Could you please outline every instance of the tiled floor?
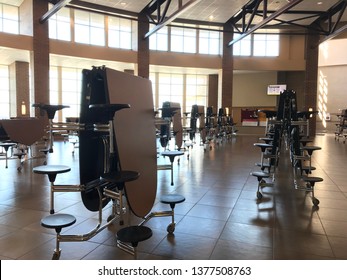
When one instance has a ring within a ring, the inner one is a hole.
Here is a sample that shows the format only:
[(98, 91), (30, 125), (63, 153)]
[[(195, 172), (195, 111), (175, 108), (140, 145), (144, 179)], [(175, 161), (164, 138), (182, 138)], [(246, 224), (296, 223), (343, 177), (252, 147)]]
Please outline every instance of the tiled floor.
[[(259, 202), (256, 198), (257, 179), (249, 175), (251, 171), (259, 169), (254, 164), (260, 160), (260, 149), (253, 146), (260, 135), (236, 135), (230, 140), (206, 149), (198, 144), (191, 149), (189, 161), (186, 154), (180, 158), (180, 165), (175, 160), (174, 171), (174, 186), (170, 186), (170, 171), (158, 171), (158, 197), (163, 193), (180, 193), (186, 197), (186, 201), (176, 206), (176, 229), (173, 235), (167, 233), (166, 228), (170, 221), (169, 217), (154, 218), (146, 224), (153, 230), (153, 237), (139, 244), (139, 259), (182, 259), (186, 260), (209, 259), (263, 260), (280, 259), (347, 259), (347, 191), (346, 170), (347, 144), (335, 141), (332, 134), (316, 135), (313, 145), (321, 146), (322, 150), (313, 153), (314, 176), (324, 177), (324, 181), (316, 185), (316, 197), (320, 199), (319, 209), (313, 207), (309, 193), (294, 189), (292, 172), (287, 150), (282, 151), (274, 185), (263, 189), (264, 198)], [(18, 160), (9, 160), (9, 167), (5, 170), (5, 162), (0, 160), (0, 259), (50, 259), (55, 245), (55, 236), (53, 231), (40, 226), (40, 219), (49, 214), (49, 183), (46, 176), (32, 173), (32, 167), (42, 164), (43, 159), (37, 159), (25, 164), (21, 172), (17, 171)], [(88, 241), (62, 243), (62, 252), (61, 259), (111, 260), (116, 259), (132, 259), (132, 257), (115, 246), (115, 233), (119, 225), (112, 225)], [(97, 214), (85, 209), (78, 193), (56, 193), (56, 211), (70, 213), (77, 217), (77, 223), (63, 232), (69, 234), (86, 233), (96, 224)], [(56, 184), (79, 184), (78, 155), (78, 148), (73, 155), (71, 143), (56, 142), (54, 153), (48, 155), (48, 164), (63, 164), (71, 166), (71, 172), (57, 175)], [(168, 210), (168, 206), (156, 202), (152, 210)], [(168, 163), (167, 159), (160, 157), (157, 161)], [(132, 219), (133, 223), (139, 221)]]

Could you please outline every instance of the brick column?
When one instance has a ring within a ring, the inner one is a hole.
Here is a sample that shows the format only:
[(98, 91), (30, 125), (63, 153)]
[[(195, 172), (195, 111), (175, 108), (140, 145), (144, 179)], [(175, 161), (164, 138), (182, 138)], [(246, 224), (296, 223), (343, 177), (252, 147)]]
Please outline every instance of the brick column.
[(140, 13), (139, 15), (138, 26), (138, 46), (137, 55), (138, 71), (137, 75), (148, 79), (149, 77), (149, 58), (150, 54), (149, 49), (149, 38), (144, 39), (145, 34), (149, 31), (149, 23), (147, 18), (144, 14)]
[(34, 102), (37, 103), (49, 103), (49, 69), (50, 65), (49, 58), (49, 44), (48, 21), (41, 23), (39, 22), (40, 18), (48, 11), (48, 1), (44, 0), (35, 0), (32, 7), (33, 9), (33, 50), (31, 59), (33, 80)]
[(223, 108), (227, 107), (232, 108), (233, 84), (233, 72), (234, 68), (233, 57), (233, 47), (228, 47), (227, 45), (233, 38), (233, 28), (231, 24), (227, 22), (224, 26), (223, 39), (223, 46), (222, 69), (222, 81), (221, 91), (222, 89), (221, 96), (222, 96), (221, 105)]
[[(304, 110), (309, 110), (311, 107), (313, 111), (317, 111), (317, 90), (318, 68), (319, 44), (319, 40), (320, 38), (318, 34), (308, 34), (306, 37), (306, 48), (305, 46), (306, 66), (305, 84), (304, 93)], [(310, 132), (310, 136), (314, 136), (316, 132), (316, 114), (310, 119), (309, 124)]]

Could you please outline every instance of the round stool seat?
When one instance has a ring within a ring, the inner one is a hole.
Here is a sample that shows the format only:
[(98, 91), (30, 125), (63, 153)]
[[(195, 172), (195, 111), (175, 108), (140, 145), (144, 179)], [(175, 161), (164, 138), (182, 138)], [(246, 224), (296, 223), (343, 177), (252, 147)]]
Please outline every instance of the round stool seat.
[(311, 156), (313, 152), (317, 150), (321, 150), (321, 147), (315, 146), (304, 146), (306, 147), (302, 147), (302, 150), (308, 151), (306, 152)]
[(181, 203), (185, 201), (185, 197), (181, 195), (177, 194), (169, 194), (161, 196), (160, 201), (161, 203), (168, 204), (174, 204)]
[(163, 156), (167, 156), (169, 157), (171, 162), (173, 162), (175, 157), (178, 156), (180, 156), (184, 154), (184, 152), (180, 151), (165, 151), (160, 154)]
[(33, 172), (39, 174), (48, 174), (46, 175), (56, 174), (68, 172), (72, 169), (68, 166), (62, 165), (42, 165), (33, 168)]
[(62, 165), (42, 165), (33, 168), (33, 172), (39, 174), (47, 174), (50, 182), (54, 182), (57, 174), (68, 172), (72, 169), (68, 166)]
[(266, 168), (270, 168), (271, 166), (271, 164), (267, 163), (262, 163), (264, 164), (260, 163), (255, 163), (255, 165), (261, 167)]
[(8, 142), (1, 142), (0, 145), (2, 147), (6, 150), (4, 151), (8, 151), (9, 148), (15, 145), (16, 145), (16, 143)]
[(125, 171), (118, 171), (109, 173), (102, 175), (102, 178), (106, 180), (107, 181), (112, 182), (117, 184), (121, 184), (127, 182), (133, 181), (139, 178), (140, 174), (139, 172), (133, 171), (129, 171), (123, 170)]
[(323, 180), (323, 178), (319, 177), (307, 176), (303, 176), (302, 179), (306, 182), (308, 182), (312, 184), (312, 183), (314, 184), (316, 182), (322, 182)]
[(259, 178), (257, 179), (268, 178), (270, 177), (270, 174), (265, 172), (257, 171), (253, 172), (252, 171), (251, 175), (257, 177)]
[(307, 174), (311, 171), (316, 170), (316, 167), (302, 166), (304, 167), (301, 167), (302, 172), (305, 172)]
[(130, 226), (120, 229), (117, 233), (117, 239), (121, 241), (121, 242), (130, 243), (134, 246), (137, 246), (138, 242), (144, 241), (148, 239), (152, 236), (152, 230), (149, 228), (145, 226)]
[(47, 216), (41, 220), (41, 225), (44, 227), (49, 228), (53, 228), (57, 230), (57, 232), (61, 230), (62, 228), (67, 227), (72, 225), (76, 222), (76, 218), (73, 215), (60, 213), (61, 214), (54, 214)]

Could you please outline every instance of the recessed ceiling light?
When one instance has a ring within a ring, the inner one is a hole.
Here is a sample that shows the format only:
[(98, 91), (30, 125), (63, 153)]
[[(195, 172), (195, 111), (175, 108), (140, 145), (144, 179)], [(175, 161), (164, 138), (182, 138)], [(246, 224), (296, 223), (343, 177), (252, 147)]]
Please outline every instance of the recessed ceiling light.
[(209, 16), (209, 21), (213, 21), (214, 20), (214, 16), (212, 15)]
[(321, 1), (317, 2), (317, 5), (322, 5), (323, 3), (324, 2)]

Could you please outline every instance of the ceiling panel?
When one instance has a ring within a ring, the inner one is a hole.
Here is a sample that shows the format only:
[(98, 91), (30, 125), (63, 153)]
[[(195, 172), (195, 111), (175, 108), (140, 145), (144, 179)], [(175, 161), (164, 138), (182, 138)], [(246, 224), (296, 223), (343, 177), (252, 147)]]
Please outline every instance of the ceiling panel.
[[(210, 22), (212, 15), (214, 23), (224, 23), (238, 12), (245, 5), (251, 1), (249, 0), (200, 0), (197, 4), (180, 15), (179, 19)], [(135, 13), (139, 13), (151, 0), (81, 0), (79, 1), (72, 1), (72, 3), (77, 2), (81, 4), (96, 4), (102, 6), (123, 10)], [(297, 11), (322, 12), (326, 11), (340, 0), (304, 0), (290, 10)], [(268, 0), (268, 10), (276, 11), (292, 0)], [(172, 0), (170, 7), (171, 7), (170, 12), (177, 10), (177, 6), (178, 0)], [(308, 24), (314, 20), (306, 20), (304, 24)], [(182, 0), (183, 5), (190, 0)], [(285, 19), (291, 18), (289, 14)], [(347, 19), (347, 15), (343, 15), (345, 19)], [(260, 5), (260, 9), (262, 9), (263, 5)], [(297, 17), (294, 14), (292, 17)]]

